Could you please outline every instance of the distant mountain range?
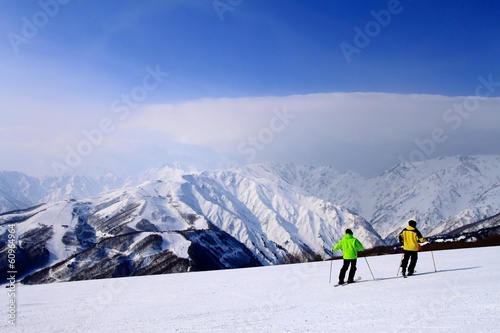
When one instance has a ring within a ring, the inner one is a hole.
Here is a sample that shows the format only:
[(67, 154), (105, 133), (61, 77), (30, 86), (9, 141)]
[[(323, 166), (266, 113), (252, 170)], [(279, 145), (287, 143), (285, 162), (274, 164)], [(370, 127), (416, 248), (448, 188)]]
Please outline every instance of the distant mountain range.
[(300, 255), (312, 259), (316, 256), (332, 256), (331, 247), (343, 236), (345, 228), (351, 228), (366, 247), (394, 244), (398, 233), (410, 219), (415, 219), (423, 235), (452, 234), (456, 230), (469, 230), (466, 226), (500, 213), (500, 156), (456, 156), (440, 158), (412, 164), (400, 164), (374, 178), (367, 178), (352, 172), (339, 172), (329, 167), (298, 166), (293, 164), (266, 163), (229, 169), (200, 172), (173, 167), (147, 171), (135, 177), (122, 179), (109, 175), (97, 178), (75, 176), (35, 178), (16, 172), (0, 172), (0, 266), (6, 264), (8, 225), (15, 225), (17, 244), (17, 268), (27, 283), (38, 283), (106, 277), (138, 275), (275, 264)]

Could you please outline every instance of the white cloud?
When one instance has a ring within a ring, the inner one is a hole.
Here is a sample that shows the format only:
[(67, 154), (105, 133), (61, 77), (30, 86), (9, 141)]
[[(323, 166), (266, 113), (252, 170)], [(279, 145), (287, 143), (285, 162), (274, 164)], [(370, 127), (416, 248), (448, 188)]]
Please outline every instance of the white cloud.
[(274, 108), (284, 106), (270, 98), (247, 98), (231, 99), (224, 98), (220, 99), (205, 99), (174, 105), (162, 105), (150, 106), (134, 113), (137, 115), (132, 117), (122, 125), (125, 129), (139, 128), (164, 133), (171, 139), (180, 143), (216, 147), (225, 145), (229, 142), (242, 139), (245, 135), (253, 132), (266, 125), (273, 113)]
[[(11, 158), (2, 160), (0, 169), (17, 170), (36, 175), (51, 173), (53, 163), (75, 164), (74, 171), (84, 172), (86, 168), (118, 170), (123, 174), (168, 163), (181, 162), (203, 167), (232, 165), (233, 161), (240, 163), (271, 161), (318, 165), (330, 165), (341, 170), (351, 170), (369, 175), (375, 175), (401, 161), (455, 154), (500, 154), (500, 112), (500, 98), (481, 99), (466, 106), (465, 102), (472, 98), (425, 95), (405, 95), (378, 93), (325, 93), (318, 94), (271, 97), (203, 99), (177, 104), (152, 105), (132, 109), (125, 119), (121, 119), (107, 109), (101, 118), (93, 116), (80, 122), (78, 114), (69, 126), (57, 118), (34, 128), (33, 123), (17, 125), (12, 120), (8, 126), (0, 128), (0, 153)], [(94, 142), (89, 145), (90, 138), (82, 133), (99, 130), (99, 121), (109, 117), (114, 130), (93, 138)], [(78, 157), (68, 151), (83, 151)]]
[[(162, 133), (168, 140), (188, 145), (209, 148), (221, 154), (226, 154), (247, 162), (258, 162), (270, 159), (286, 160), (306, 164), (330, 164), (345, 169), (353, 169), (366, 172), (373, 168), (378, 172), (399, 162), (402, 156), (408, 158), (413, 151), (420, 148), (416, 142), (424, 143), (434, 139), (432, 134), (439, 128), (440, 140), (422, 151), (427, 159), (439, 153), (446, 156), (448, 146), (453, 146), (453, 140), (465, 140), (469, 143), (465, 154), (474, 154), (474, 150), (485, 151), (474, 146), (474, 133), (485, 128), (500, 129), (500, 115), (496, 110), (500, 104), (500, 98), (478, 100), (477, 108), (469, 111), (460, 107), (467, 98), (429, 95), (408, 95), (377, 93), (327, 93), (278, 97), (202, 99), (185, 103), (148, 106), (136, 112), (123, 126), (124, 131), (145, 130), (140, 133)], [(281, 123), (275, 119), (278, 111), (289, 115), (288, 123)], [(493, 134), (491, 145), (498, 138)], [(469, 135), (465, 139), (456, 135)], [(273, 125), (276, 130), (272, 133)]]

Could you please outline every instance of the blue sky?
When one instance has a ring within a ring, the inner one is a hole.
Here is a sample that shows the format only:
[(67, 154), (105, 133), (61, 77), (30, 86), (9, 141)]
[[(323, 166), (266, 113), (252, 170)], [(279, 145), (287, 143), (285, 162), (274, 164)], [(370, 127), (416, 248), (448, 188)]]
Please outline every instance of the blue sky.
[[(454, 154), (498, 154), (499, 119), (497, 114), (500, 92), (500, 22), (500, 1), (422, 1), (230, 0), (114, 1), (42, 0), (38, 1), (0, 1), (0, 107), (2, 118), (0, 125), (0, 152), (2, 156), (0, 170), (17, 170), (36, 175), (58, 173), (63, 165), (71, 172), (110, 171), (126, 174), (148, 167), (177, 162), (207, 167), (272, 160), (309, 164), (328, 164), (343, 170), (350, 169), (368, 175), (376, 174), (398, 162)], [(466, 111), (452, 113), (453, 107), (469, 103)], [(442, 142), (432, 134), (436, 128), (444, 131)], [(285, 113), (289, 118), (278, 124)]]

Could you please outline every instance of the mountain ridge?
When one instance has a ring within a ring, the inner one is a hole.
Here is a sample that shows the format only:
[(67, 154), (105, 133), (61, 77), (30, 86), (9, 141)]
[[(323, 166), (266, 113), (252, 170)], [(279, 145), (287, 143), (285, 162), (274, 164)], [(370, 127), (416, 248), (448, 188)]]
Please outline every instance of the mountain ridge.
[[(26, 279), (31, 283), (140, 274), (147, 272), (158, 274), (203, 267), (201, 261), (208, 260), (207, 267), (224, 268), (276, 264), (301, 253), (310, 260), (319, 255), (324, 258), (333, 255), (331, 248), (343, 235), (346, 228), (351, 228), (367, 248), (395, 244), (397, 234), (410, 218), (416, 219), (423, 234), (427, 236), (448, 233), (472, 223), (500, 213), (500, 156), (453, 156), (412, 164), (400, 164), (374, 178), (366, 178), (352, 172), (339, 172), (330, 167), (298, 166), (294, 164), (263, 163), (222, 170), (199, 171), (165, 168), (149, 170), (145, 174), (120, 180), (110, 175), (97, 179), (73, 177), (40, 182), (19, 173), (0, 173), (2, 184), (16, 184), (12, 179), (21, 181), (20, 191), (3, 189), (2, 195), (10, 193), (21, 202), (32, 194), (48, 201), (35, 207), (0, 213), (0, 235), (7, 236), (6, 225), (15, 224), (18, 240), (18, 253), (26, 274), (38, 272), (36, 276)], [(93, 261), (106, 263), (106, 269), (100, 273)], [(0, 244), (0, 256), (6, 256), (6, 244)], [(1, 178), (6, 175), (12, 177), (9, 181)], [(112, 238), (122, 239), (126, 246)], [(129, 248), (138, 250), (134, 255)]]
[[(500, 157), (494, 155), (458, 156), (444, 157), (416, 163), (401, 163), (373, 178), (367, 178), (350, 171), (341, 173), (329, 166), (300, 166), (290, 163), (281, 164), (273, 162), (238, 167), (225, 170), (211, 170), (199, 172), (192, 168), (176, 165), (155, 169), (150, 169), (134, 177), (120, 178), (109, 175), (95, 178), (76, 176), (34, 178), (17, 172), (0, 172), (0, 213), (27, 208), (42, 203), (74, 198), (78, 199), (94, 197), (103, 192), (137, 186), (149, 180), (179, 178), (185, 175), (196, 175), (223, 172), (239, 173), (248, 178), (261, 178), (304, 195), (316, 197), (347, 208), (352, 212), (363, 217), (377, 229), (384, 238), (394, 237), (396, 226), (406, 219), (415, 218), (424, 222), (418, 226), (425, 232), (433, 234), (448, 231), (453, 228), (455, 223), (463, 224), (493, 215), (499, 211), (497, 200), (500, 195)], [(384, 230), (387, 223), (392, 224), (392, 230)], [(433, 200), (423, 200), (429, 194)], [(436, 227), (438, 220), (441, 227)]]

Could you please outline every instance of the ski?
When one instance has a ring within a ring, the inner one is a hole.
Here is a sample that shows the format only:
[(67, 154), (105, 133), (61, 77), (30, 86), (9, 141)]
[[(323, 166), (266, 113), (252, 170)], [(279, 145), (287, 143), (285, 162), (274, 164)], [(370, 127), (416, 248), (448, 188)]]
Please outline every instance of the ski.
[(403, 278), (407, 278), (409, 276), (417, 275), (416, 274), (417, 271), (413, 271), (415, 272), (411, 274), (402, 274)]
[(350, 284), (355, 283), (361, 280), (362, 278), (358, 276), (354, 281), (355, 282), (350, 283), (346, 283), (341, 286), (345, 286), (344, 287)]
[[(349, 285), (347, 284), (353, 284), (351, 283), (347, 283), (347, 282), (343, 284), (335, 284), (334, 287), (345, 286)], [(361, 279), (361, 277), (357, 277), (354, 281), (355, 282), (360, 281)]]

